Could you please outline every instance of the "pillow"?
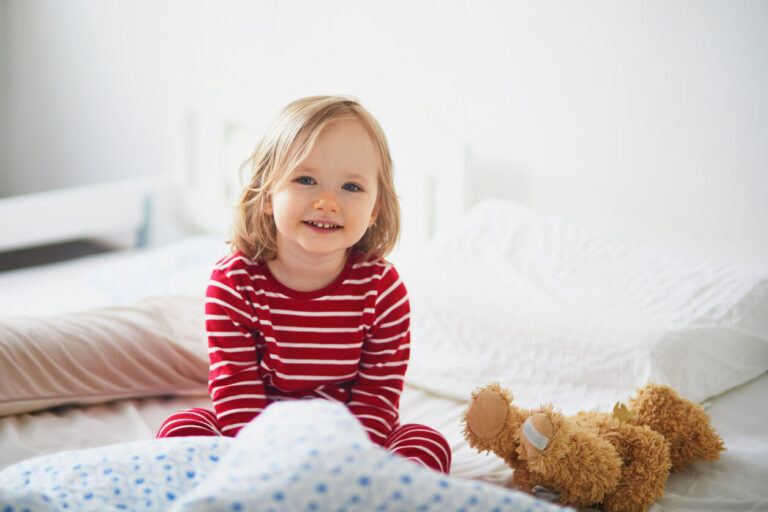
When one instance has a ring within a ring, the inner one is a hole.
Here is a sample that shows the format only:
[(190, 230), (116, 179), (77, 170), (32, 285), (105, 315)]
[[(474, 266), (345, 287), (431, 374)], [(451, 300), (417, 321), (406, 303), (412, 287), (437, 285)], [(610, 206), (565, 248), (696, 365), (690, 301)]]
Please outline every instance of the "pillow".
[(568, 413), (578, 410), (608, 410), (617, 400), (625, 400), (640, 386), (649, 381), (670, 385), (687, 398), (700, 402), (745, 382), (768, 370), (768, 273), (691, 258), (674, 252), (632, 243), (508, 201), (492, 200), (480, 204), (469, 212), (450, 234), (421, 249), (419, 257), (397, 265), (410, 292), (412, 315), (412, 356), (406, 381), (434, 392), (466, 400), (474, 388), (497, 380), (512, 391), (520, 405), (531, 407), (550, 401)]
[(125, 398), (165, 395), (205, 395), (208, 376), (208, 359), (202, 298), (167, 296), (146, 299), (131, 307), (107, 308), (72, 314), (42, 317), (20, 317), (4, 319), (0, 324), (0, 416), (34, 411), (66, 404), (90, 404)]

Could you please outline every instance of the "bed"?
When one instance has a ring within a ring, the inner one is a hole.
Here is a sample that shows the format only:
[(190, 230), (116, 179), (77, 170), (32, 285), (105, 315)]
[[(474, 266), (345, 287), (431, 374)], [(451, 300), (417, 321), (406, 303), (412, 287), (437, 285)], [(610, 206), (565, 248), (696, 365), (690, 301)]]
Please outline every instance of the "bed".
[(412, 311), (412, 359), (401, 404), (402, 421), (428, 424), (447, 435), (453, 452), (451, 477), (442, 477), (366, 448), (350, 419), (331, 404), (302, 403), (276, 410), (235, 441), (173, 441), (160, 446), (151, 439), (166, 416), (185, 407), (211, 407), (206, 393), (207, 351), (203, 327), (202, 299), (212, 264), (228, 249), (221, 235), (192, 236), (158, 247), (134, 248), (0, 274), (0, 502), (14, 510), (110, 509), (331, 510), (546, 510), (550, 505), (510, 489), (511, 471), (494, 455), (476, 453), (463, 441), (460, 419), (473, 389), (495, 380), (512, 390), (519, 405), (532, 407), (550, 401), (567, 413), (579, 410), (607, 410), (649, 380), (669, 384), (690, 399), (704, 403), (727, 448), (720, 461), (698, 464), (670, 477), (665, 495), (650, 510), (765, 510), (768, 506), (768, 411), (768, 272), (709, 261), (632, 242), (508, 200), (483, 200), (427, 242), (404, 246), (392, 257), (409, 289)]

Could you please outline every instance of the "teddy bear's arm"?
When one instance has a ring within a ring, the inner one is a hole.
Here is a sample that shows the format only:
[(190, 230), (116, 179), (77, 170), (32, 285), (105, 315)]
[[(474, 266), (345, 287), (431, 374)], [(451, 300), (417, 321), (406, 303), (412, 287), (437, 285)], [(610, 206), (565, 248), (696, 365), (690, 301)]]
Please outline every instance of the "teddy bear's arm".
[(514, 469), (518, 464), (516, 450), (518, 443), (517, 434), (519, 430), (519, 426), (524, 419), (518, 409), (511, 405), (513, 398), (512, 394), (495, 383), (477, 390), (473, 392), (471, 405), (464, 414), (464, 436), (471, 447), (481, 451), (491, 451), (501, 458)]
[(545, 411), (553, 425), (553, 435), (545, 449), (528, 458), (528, 467), (530, 472), (541, 477), (537, 481), (541, 485), (562, 494), (561, 503), (580, 507), (584, 507), (602, 502), (606, 496), (614, 492), (621, 474), (622, 460), (613, 445), (593, 432), (577, 426), (559, 413)]
[(641, 427), (624, 423), (618, 426), (617, 434), (612, 436), (612, 443), (625, 460), (615, 492), (605, 498), (603, 507), (606, 512), (643, 512), (658, 498), (663, 494), (670, 467), (670, 456), (667, 442), (662, 435), (645, 426)]

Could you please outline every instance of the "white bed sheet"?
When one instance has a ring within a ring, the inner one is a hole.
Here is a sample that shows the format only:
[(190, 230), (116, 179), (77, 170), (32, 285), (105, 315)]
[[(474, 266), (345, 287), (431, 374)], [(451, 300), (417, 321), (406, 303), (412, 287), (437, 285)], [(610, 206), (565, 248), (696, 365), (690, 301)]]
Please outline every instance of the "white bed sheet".
[(24, 268), (0, 273), (0, 318), (16, 316), (37, 316), (82, 311), (94, 308), (131, 305), (143, 298), (165, 295), (203, 296), (214, 263), (227, 253), (227, 246), (224, 238), (213, 236), (195, 236), (150, 249), (127, 249), (43, 266)]
[[(757, 511), (768, 509), (768, 438), (765, 427), (768, 417), (764, 404), (768, 391), (768, 374), (713, 399), (708, 410), (715, 428), (725, 441), (727, 450), (719, 461), (712, 463), (699, 463), (670, 477), (664, 497), (653, 505), (651, 512), (674, 511), (723, 510)], [(22, 459), (68, 449), (97, 447), (119, 442), (151, 439), (162, 422), (170, 413), (187, 407), (211, 407), (207, 397), (187, 397), (126, 400), (106, 404), (76, 407), (63, 407), (56, 410), (0, 418), (0, 469)], [(506, 486), (511, 484), (511, 472), (502, 461), (493, 455), (476, 453), (464, 442), (461, 433), (460, 417), (467, 404), (407, 385), (401, 404), (403, 421), (424, 423), (438, 429), (447, 436), (453, 453), (451, 473), (456, 476), (477, 479)]]
[[(666, 494), (651, 507), (650, 512), (675, 511), (761, 511), (768, 510), (768, 423), (768, 410), (765, 406), (765, 400), (768, 395), (768, 373), (712, 399), (707, 405), (713, 427), (724, 440), (727, 450), (717, 462), (696, 462), (690, 467), (669, 477)], [(462, 427), (458, 419), (467, 404), (448, 398), (440, 397), (410, 386), (403, 397), (403, 415), (406, 420), (423, 422), (434, 426), (447, 436), (453, 452), (452, 474), (483, 480), (507, 486), (511, 484), (512, 471), (494, 455), (475, 453), (463, 440), (461, 434)]]
[(670, 477), (665, 496), (652, 508), (652, 512), (717, 510), (726, 511), (768, 511), (768, 409), (765, 404), (768, 396), (768, 374), (764, 374), (750, 382), (729, 391), (713, 399), (707, 410), (719, 435), (724, 439), (727, 451), (723, 453), (720, 460), (713, 463), (696, 463), (691, 467)]
[[(0, 273), (0, 316), (52, 314), (113, 305), (128, 305), (144, 297), (169, 293), (194, 295), (203, 293), (211, 266), (227, 250), (221, 238), (199, 237), (152, 250), (91, 257), (41, 268)], [(768, 510), (768, 436), (766, 432), (768, 417), (764, 402), (768, 392), (768, 374), (712, 399), (709, 411), (715, 429), (724, 438), (727, 450), (719, 462), (698, 464), (670, 478), (666, 495), (653, 506), (653, 511), (682, 510)], [(160, 424), (171, 413), (187, 407), (210, 407), (209, 399), (202, 391), (200, 397), (133, 399), (98, 405), (65, 407), (34, 413), (0, 418), (0, 468), (32, 456), (74, 448), (84, 448), (153, 437)], [(441, 431), (447, 436), (453, 451), (452, 474), (462, 477), (482, 479), (503, 485), (509, 485), (511, 472), (496, 456), (476, 453), (467, 446), (461, 435), (460, 417), (467, 404), (456, 398), (437, 394), (407, 383), (401, 406), (403, 421), (427, 424)]]

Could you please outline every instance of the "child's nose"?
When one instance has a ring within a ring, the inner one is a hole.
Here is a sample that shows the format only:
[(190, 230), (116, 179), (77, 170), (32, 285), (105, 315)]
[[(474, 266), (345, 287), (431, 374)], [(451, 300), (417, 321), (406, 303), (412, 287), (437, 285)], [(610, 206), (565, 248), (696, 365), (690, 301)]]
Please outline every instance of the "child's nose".
[(325, 212), (330, 212), (334, 213), (339, 211), (340, 207), (338, 202), (333, 194), (329, 193), (321, 193), (313, 202), (313, 208)]

